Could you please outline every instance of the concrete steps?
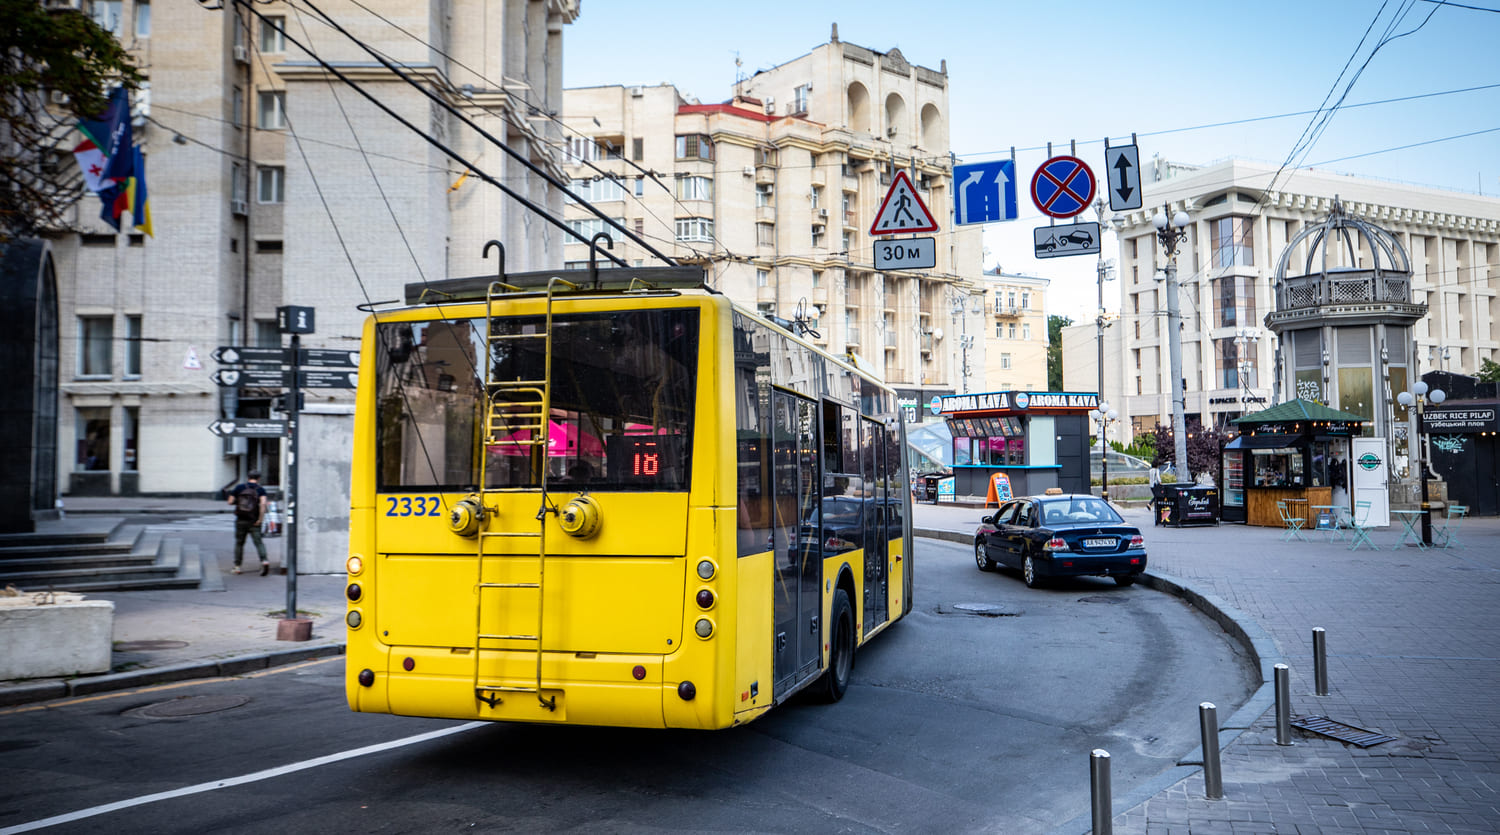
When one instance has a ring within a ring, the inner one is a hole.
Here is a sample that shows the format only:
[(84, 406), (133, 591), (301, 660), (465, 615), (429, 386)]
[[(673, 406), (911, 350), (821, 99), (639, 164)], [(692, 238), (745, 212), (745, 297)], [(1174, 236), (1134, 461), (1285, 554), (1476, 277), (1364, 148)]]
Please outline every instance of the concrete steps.
[(48, 535), (41, 532), (13, 537), (10, 542), (0, 541), (0, 586), (9, 584), (26, 591), (93, 591), (198, 588), (203, 578), (202, 562), (197, 546), (185, 546), (180, 538), (167, 536), (140, 525), (125, 525), (119, 519), (107, 524), (90, 524), (59, 542), (55, 539), (49, 544), (38, 544), (35, 537)]

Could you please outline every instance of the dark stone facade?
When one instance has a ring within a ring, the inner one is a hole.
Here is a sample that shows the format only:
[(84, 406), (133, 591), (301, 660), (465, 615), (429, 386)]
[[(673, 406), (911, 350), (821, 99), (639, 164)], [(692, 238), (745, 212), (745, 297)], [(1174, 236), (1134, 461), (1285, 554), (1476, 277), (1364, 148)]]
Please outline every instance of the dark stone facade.
[(55, 518), (58, 493), (57, 433), (59, 368), (58, 309), (55, 271), (48, 243), (25, 238), (0, 245), (0, 368), (8, 369), (4, 395), (0, 401), (0, 505), (0, 532), (33, 532), (36, 519)]

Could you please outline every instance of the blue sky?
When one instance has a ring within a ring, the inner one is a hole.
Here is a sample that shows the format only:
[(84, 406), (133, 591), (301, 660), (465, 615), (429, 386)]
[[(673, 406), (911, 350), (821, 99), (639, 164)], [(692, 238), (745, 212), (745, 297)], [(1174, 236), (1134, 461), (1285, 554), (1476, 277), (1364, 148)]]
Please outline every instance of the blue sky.
[[(1015, 146), (1023, 180), (1043, 160), (1048, 141), (1061, 154), (1074, 139), (1084, 160), (1102, 163), (1102, 138), (1120, 144), (1136, 132), (1143, 162), (1157, 154), (1181, 162), (1206, 163), (1232, 156), (1281, 164), (1313, 120), (1310, 114), (1193, 130), (1184, 128), (1316, 110), (1330, 93), (1336, 101), (1357, 69), (1364, 69), (1301, 163), (1352, 174), (1497, 196), (1500, 187), (1500, 13), (1414, 0), (1207, 3), (1170, 0), (1148, 4), (1109, 2), (791, 2), (768, 0), (751, 4), (584, 0), (579, 20), (564, 29), (564, 85), (671, 83), (706, 103), (728, 99), (738, 71), (747, 75), (800, 56), (828, 40), (835, 21), (842, 40), (884, 52), (897, 47), (911, 63), (937, 69), (945, 58), (950, 79), (951, 148), (964, 162), (998, 158)], [(1054, 279), (1048, 312), (1092, 320), (1096, 261), (1092, 256), (1037, 261), (1030, 257), (1031, 229), (1045, 220), (1023, 193), (1018, 221), (986, 226), (987, 265)], [(1462, 0), (1466, 5), (1500, 10), (1500, 0)], [(1413, 96), (1408, 101), (1351, 106)]]

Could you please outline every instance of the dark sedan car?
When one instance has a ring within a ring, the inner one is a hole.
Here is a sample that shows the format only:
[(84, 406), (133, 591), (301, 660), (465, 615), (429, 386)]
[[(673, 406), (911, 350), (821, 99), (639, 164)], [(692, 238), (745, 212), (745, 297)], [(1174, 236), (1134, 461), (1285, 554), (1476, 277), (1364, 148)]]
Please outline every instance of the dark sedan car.
[(1021, 569), (1026, 585), (1034, 588), (1046, 577), (1073, 576), (1111, 576), (1120, 586), (1130, 586), (1147, 567), (1147, 556), (1141, 531), (1125, 522), (1109, 504), (1089, 494), (1058, 494), (1018, 498), (1005, 502), (995, 514), (983, 518), (975, 537), (975, 560), (981, 571), (993, 570), (998, 564)]

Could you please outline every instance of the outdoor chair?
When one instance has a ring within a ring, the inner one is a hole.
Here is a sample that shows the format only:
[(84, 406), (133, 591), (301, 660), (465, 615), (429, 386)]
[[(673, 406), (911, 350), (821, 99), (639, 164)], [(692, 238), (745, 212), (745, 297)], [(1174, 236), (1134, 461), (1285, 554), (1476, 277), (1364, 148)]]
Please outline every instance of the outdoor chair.
[(1460, 524), (1467, 514), (1468, 506), (1448, 504), (1441, 525), (1434, 533), (1435, 540), (1441, 538), (1441, 547), (1448, 548), (1462, 545), (1458, 538), (1458, 531)]
[(1351, 535), (1350, 550), (1356, 550), (1362, 542), (1373, 550), (1380, 550), (1369, 538), (1369, 516), (1371, 504), (1369, 501), (1357, 501), (1355, 511), (1350, 517), (1350, 529)]
[(1304, 520), (1300, 517), (1292, 515), (1288, 509), (1287, 504), (1284, 500), (1278, 500), (1277, 505), (1285, 530), (1282, 540), (1295, 540), (1308, 541), (1302, 533), (1302, 527)]

